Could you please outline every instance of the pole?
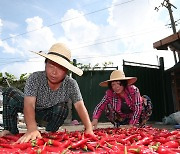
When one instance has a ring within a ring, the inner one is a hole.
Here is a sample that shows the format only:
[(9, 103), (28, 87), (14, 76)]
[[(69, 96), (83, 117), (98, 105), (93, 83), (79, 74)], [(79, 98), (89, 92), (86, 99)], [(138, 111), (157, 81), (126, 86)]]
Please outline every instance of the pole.
[[(166, 7), (168, 9), (170, 17), (172, 30), (173, 30), (173, 34), (177, 33), (176, 32), (176, 28), (174, 18), (172, 12), (171, 6), (172, 6), (177, 9), (176, 7), (169, 2), (169, 0), (164, 0), (163, 4), (162, 5)], [(175, 64), (177, 64), (177, 59), (175, 50), (173, 50), (174, 60), (175, 58)], [(166, 2), (166, 5), (164, 5), (164, 2)]]

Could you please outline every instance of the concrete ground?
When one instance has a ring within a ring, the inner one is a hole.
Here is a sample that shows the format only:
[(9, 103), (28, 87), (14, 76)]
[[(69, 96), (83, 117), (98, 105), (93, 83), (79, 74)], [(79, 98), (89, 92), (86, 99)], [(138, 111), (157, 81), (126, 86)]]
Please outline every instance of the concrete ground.
[[(160, 122), (150, 122), (146, 125), (151, 125), (153, 128), (166, 129), (170, 131), (175, 130), (174, 125), (165, 125)], [(73, 131), (77, 130), (80, 131), (84, 129), (84, 126), (80, 124), (80, 125), (64, 124), (64, 125), (60, 127), (60, 132), (62, 129), (62, 131), (66, 129), (68, 131)], [(110, 128), (108, 127), (112, 128), (114, 126), (109, 122), (105, 122), (107, 123), (98, 123), (98, 128)]]
[[(65, 131), (65, 130), (70, 132), (73, 131), (80, 131), (84, 130), (84, 126), (82, 124), (76, 125), (71, 124), (67, 123), (65, 124), (59, 128), (59, 131)], [(161, 123), (163, 122), (148, 122), (149, 123), (146, 125), (151, 125), (153, 128), (166, 129), (170, 131), (175, 130), (174, 125), (165, 125)], [(113, 125), (109, 122), (105, 122), (107, 123), (98, 123), (97, 129), (98, 128), (113, 128)], [(19, 123), (18, 126), (20, 133), (22, 133), (26, 132), (26, 125), (23, 123)], [(43, 127), (39, 127), (39, 130), (42, 132), (46, 131), (45, 130), (45, 128)], [(3, 130), (3, 127), (0, 126), (0, 131)]]

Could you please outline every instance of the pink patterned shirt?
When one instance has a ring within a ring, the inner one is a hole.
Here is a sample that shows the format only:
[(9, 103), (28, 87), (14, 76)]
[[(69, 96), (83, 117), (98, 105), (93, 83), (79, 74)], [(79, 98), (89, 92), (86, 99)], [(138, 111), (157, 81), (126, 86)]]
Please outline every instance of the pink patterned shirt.
[(132, 111), (131, 113), (126, 114), (121, 112), (121, 108), (122, 100), (119, 95), (116, 94), (116, 93), (109, 89), (107, 90), (105, 95), (101, 101), (95, 108), (94, 112), (93, 113), (93, 119), (99, 119), (103, 111), (105, 110), (106, 113), (106, 108), (107, 104), (111, 104), (116, 113), (118, 113), (120, 117), (125, 118), (130, 118), (130, 120), (129, 124), (137, 124), (139, 123), (139, 119), (142, 111), (142, 99), (139, 90), (136, 86), (132, 85), (129, 86), (127, 86), (125, 90), (125, 94), (124, 98), (126, 103), (128, 106)]

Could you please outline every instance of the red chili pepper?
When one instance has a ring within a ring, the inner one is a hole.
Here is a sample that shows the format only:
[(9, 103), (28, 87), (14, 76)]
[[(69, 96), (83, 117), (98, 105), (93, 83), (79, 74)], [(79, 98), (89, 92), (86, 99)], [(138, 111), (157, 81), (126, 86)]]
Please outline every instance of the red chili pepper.
[(21, 153), (26, 154), (37, 154), (37, 149), (33, 147), (29, 147), (23, 150), (21, 150)]
[(44, 145), (44, 140), (42, 139), (36, 139), (31, 141), (30, 141), (32, 146), (37, 146)]
[(148, 144), (152, 141), (153, 137), (152, 136), (150, 137), (145, 137), (142, 139), (132, 144), (139, 145), (150, 145)]
[(82, 138), (82, 136), (80, 132), (78, 131), (74, 131), (72, 134), (73, 137), (78, 138), (78, 140), (81, 140)]
[(60, 142), (64, 140), (66, 136), (66, 134), (65, 134), (60, 133), (62, 134), (58, 133), (55, 134), (51, 133), (45, 136), (47, 137), (44, 138), (49, 138), (54, 140), (58, 140)]
[(64, 135), (64, 140), (68, 140), (69, 138), (69, 136), (66, 132)]
[(175, 134), (170, 136), (169, 135), (166, 139), (168, 140), (166, 141), (175, 140), (178, 138), (177, 134)]
[(105, 153), (109, 153), (112, 152), (112, 149), (104, 145), (100, 146), (107, 152)]
[(48, 153), (45, 148), (46, 146), (46, 144), (39, 146), (38, 147), (35, 154), (47, 154)]
[(175, 141), (168, 141), (170, 142), (166, 142), (166, 143), (162, 145), (169, 148), (178, 148), (179, 147), (179, 143)]
[(162, 146), (159, 146), (157, 151), (155, 152), (158, 152), (160, 154), (177, 154), (177, 152), (175, 152), (166, 147)]
[(84, 134), (85, 137), (91, 139), (89, 140), (97, 141), (98, 141), (98, 140), (97, 136), (89, 134), (84, 133), (86, 134)]
[(122, 139), (121, 144), (123, 142), (125, 145), (129, 140), (132, 144), (132, 140), (137, 137), (137, 134), (134, 134), (129, 136), (124, 139)]
[(48, 145), (61, 146), (62, 144), (58, 141), (46, 138), (43, 138), (44, 142), (47, 142)]
[(107, 139), (106, 137), (102, 137), (100, 141), (97, 143), (96, 148), (100, 146), (104, 145), (104, 144)]
[(44, 144), (44, 141), (41, 139), (35, 139), (37, 140), (33, 140), (26, 143), (22, 143), (14, 144), (13, 146), (16, 148), (18, 148), (22, 150), (26, 149), (30, 147), (32, 147), (39, 146)]
[(24, 150), (28, 148), (28, 147), (32, 147), (31, 142), (26, 142), (28, 143), (19, 143), (14, 145), (13, 144), (14, 148), (18, 148), (22, 150)]
[(172, 135), (178, 135), (179, 134), (180, 136), (180, 131), (178, 130), (174, 130), (170, 132)]
[(45, 151), (49, 152), (60, 153), (64, 150), (64, 148), (52, 146), (46, 146), (45, 149)]
[(167, 142), (168, 141), (169, 141), (167, 138), (163, 137), (157, 137), (159, 138), (155, 138), (154, 141), (159, 142), (163, 144)]
[(70, 148), (74, 149), (79, 147), (83, 144), (85, 144), (88, 140), (88, 138), (84, 139), (83, 139), (79, 141), (75, 142), (72, 143), (70, 147)]
[(87, 146), (88, 145), (83, 144), (80, 146), (82, 150), (87, 152), (88, 151)]
[(61, 143), (63, 144), (61, 146), (65, 148), (67, 148), (71, 143), (71, 141), (69, 139), (67, 140)]
[(5, 143), (0, 143), (0, 147), (4, 148), (8, 148), (11, 149), (15, 147), (11, 144)]
[(87, 149), (93, 151), (94, 153), (95, 149), (91, 144), (85, 144), (87, 145)]
[(1, 137), (0, 139), (0, 143), (7, 143), (7, 140)]
[(179, 154), (180, 152), (180, 148), (169, 148), (170, 150), (178, 153)]
[(0, 148), (0, 153), (3, 154), (19, 154), (20, 152), (20, 150), (16, 148), (12, 149), (6, 148)]
[(18, 136), (11, 135), (7, 135), (2, 137), (4, 138), (4, 139), (16, 142), (19, 138)]

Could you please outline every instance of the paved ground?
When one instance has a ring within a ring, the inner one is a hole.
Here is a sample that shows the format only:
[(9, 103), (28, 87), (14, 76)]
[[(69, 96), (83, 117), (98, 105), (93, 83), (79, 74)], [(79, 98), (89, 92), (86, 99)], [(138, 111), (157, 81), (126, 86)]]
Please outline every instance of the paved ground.
[[(174, 125), (165, 125), (160, 122), (150, 122), (146, 125), (151, 125), (152, 127), (162, 129), (164, 128), (170, 131), (174, 130), (174, 128), (175, 130)], [(82, 130), (84, 129), (83, 125), (76, 125), (64, 124), (60, 129), (60, 130), (64, 130), (66, 129), (68, 131)], [(110, 123), (108, 122), (106, 123), (98, 123), (98, 128), (105, 128), (112, 127), (114, 126)]]
[[(84, 130), (84, 126), (80, 124), (79, 125), (65, 124), (59, 128), (59, 131), (65, 131), (65, 129), (70, 132), (73, 131), (77, 131), (75, 130), (79, 131)], [(146, 125), (151, 125), (152, 127), (162, 129), (164, 128), (170, 131), (174, 130), (174, 128), (175, 130), (174, 125), (165, 125), (160, 122), (150, 122)], [(98, 128), (108, 128), (108, 127), (112, 128), (114, 126), (109, 122), (105, 123), (98, 123)], [(18, 125), (19, 131), (23, 133), (24, 132), (26, 131), (26, 125), (23, 123), (19, 123)], [(39, 131), (40, 129), (43, 133), (45, 130), (45, 128), (43, 127), (39, 127)], [(0, 127), (0, 131), (1, 130), (4, 128)]]

